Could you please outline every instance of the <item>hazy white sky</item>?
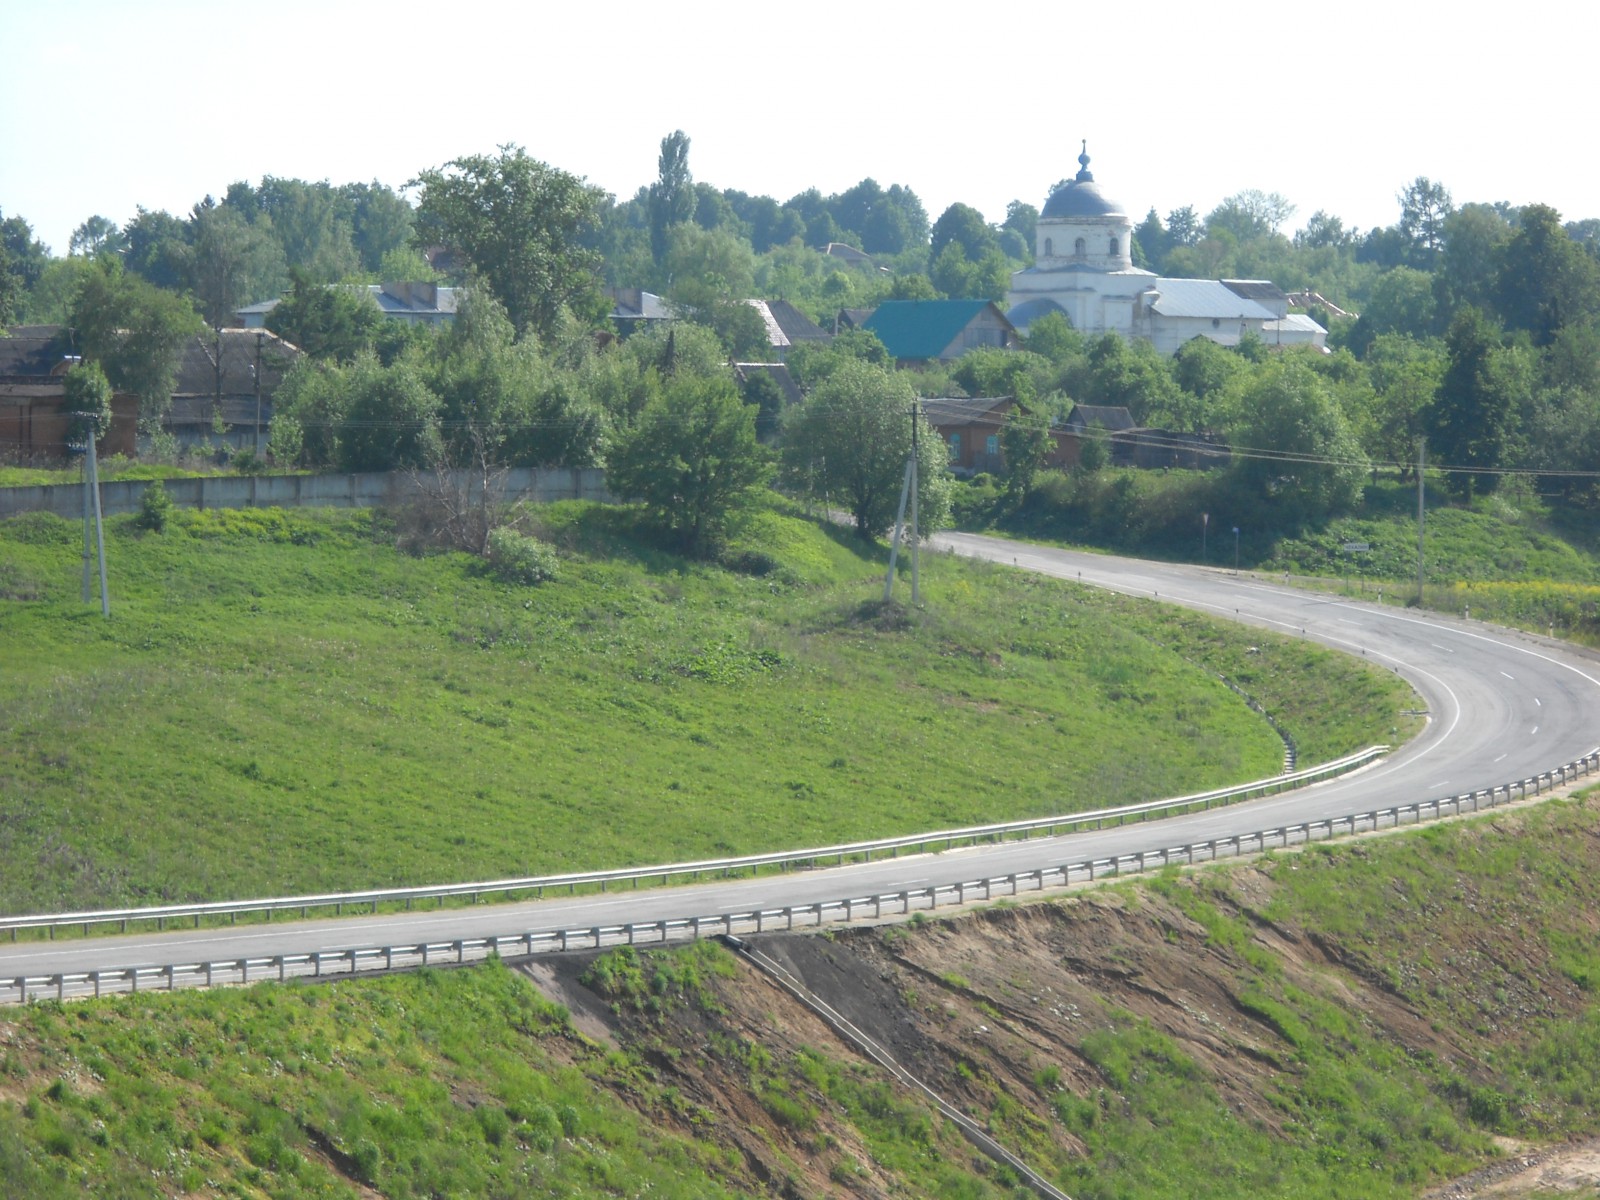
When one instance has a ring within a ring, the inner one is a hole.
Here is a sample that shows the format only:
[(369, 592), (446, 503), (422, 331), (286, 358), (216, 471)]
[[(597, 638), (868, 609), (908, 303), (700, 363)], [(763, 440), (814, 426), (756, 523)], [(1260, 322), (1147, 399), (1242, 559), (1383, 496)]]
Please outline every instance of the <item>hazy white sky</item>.
[(193, 0), (0, 0), (0, 212), (25, 217), (56, 254), (65, 254), (71, 229), (96, 212), (122, 223), (140, 206), (183, 214), (204, 195), (265, 175), (402, 185), (420, 169), (511, 142), (620, 196), (653, 179), (660, 138), (678, 127), (691, 135), (690, 169), (698, 181), (784, 199), (810, 186), (837, 192), (868, 176), (914, 189), (932, 217), (959, 200), (999, 222), (1012, 198), (1041, 206), (1051, 183), (1075, 171), (1080, 139), (1087, 138), (1097, 181), (1135, 217), (1192, 204), (1201, 214), (1247, 187), (1283, 193), (1298, 209), (1289, 229), (1324, 208), (1360, 230), (1397, 219), (1396, 193), (1419, 174), (1443, 183), (1458, 201), (1548, 202), (1569, 219), (1600, 215), (1591, 141), (1596, 10), (1584, 3), (1514, 7), (1398, 0), (1333, 4), (1056, 3), (785, 5), (697, 0), (552, 5), (533, 0), (279, 0), (260, 6)]

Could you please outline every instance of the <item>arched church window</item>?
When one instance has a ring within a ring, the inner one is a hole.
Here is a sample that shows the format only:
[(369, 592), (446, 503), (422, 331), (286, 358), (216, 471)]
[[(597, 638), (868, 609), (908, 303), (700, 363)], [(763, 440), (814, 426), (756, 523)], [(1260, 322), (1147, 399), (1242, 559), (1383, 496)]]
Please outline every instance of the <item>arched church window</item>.
[(1085, 256), (1087, 251), (1085, 239), (1081, 237), (1076, 239), (1075, 246), (1075, 255), (1080, 258)]
[(1046, 257), (1052, 257), (1054, 253), (1053, 248), (1053, 240), (1049, 238), (1046, 238), (1044, 244), (1044, 253)]
[(1109, 243), (1109, 253), (1111, 256), (1115, 256), (1119, 254), (1118, 243), (1118, 239), (1115, 237), (1111, 237)]

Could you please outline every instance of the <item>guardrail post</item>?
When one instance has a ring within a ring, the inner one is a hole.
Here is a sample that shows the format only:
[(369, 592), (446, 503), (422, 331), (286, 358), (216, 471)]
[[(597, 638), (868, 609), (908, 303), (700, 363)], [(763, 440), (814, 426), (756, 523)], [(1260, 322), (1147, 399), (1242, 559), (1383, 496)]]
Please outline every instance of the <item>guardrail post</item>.
[(794, 927), (793, 911), (792, 907), (787, 906), (782, 910), (786, 921), (786, 929), (791, 932)]
[(62, 1002), (65, 998), (65, 973), (57, 975), (55, 978), (57, 986), (57, 1000)]

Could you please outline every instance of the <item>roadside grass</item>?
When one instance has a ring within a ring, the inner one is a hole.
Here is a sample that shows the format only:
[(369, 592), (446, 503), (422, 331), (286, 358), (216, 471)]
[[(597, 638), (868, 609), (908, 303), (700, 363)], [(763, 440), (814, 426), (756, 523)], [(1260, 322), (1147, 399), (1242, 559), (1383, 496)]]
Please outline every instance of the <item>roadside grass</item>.
[[(142, 462), (122, 456), (112, 456), (96, 464), (99, 476), (105, 482), (135, 480), (190, 478), (234, 473), (223, 467), (181, 466), (163, 463)], [(45, 468), (0, 465), (0, 487), (15, 487), (82, 484), (83, 480), (82, 463), (69, 466)]]
[(0, 912), (44, 911), (381, 887), (656, 863), (815, 845), (1160, 798), (1275, 773), (1283, 751), (1275, 733), (1215, 676), (1226, 674), (1290, 729), (1305, 763), (1390, 739), (1412, 697), (1395, 677), (1314, 648), (1003, 568), (924, 555), (924, 609), (880, 604), (882, 554), (777, 502), (735, 532), (725, 558), (740, 570), (682, 561), (639, 536), (630, 510), (572, 503), (527, 511), (521, 525), (561, 551), (561, 579), (534, 588), (503, 585), (471, 556), (397, 553), (386, 514), (328, 510), (179, 510), (159, 536), (122, 517), (107, 521), (113, 617), (79, 602), (81, 529), (40, 513), (0, 522)]
[(139, 997), (82, 1005), (33, 1004), (0, 1022), (0, 1175), (6, 1195), (30, 1197), (220, 1195), (283, 1197), (569, 1196), (573, 1198), (644, 1194), (688, 1200), (739, 1195), (723, 1183), (731, 1165), (713, 1143), (671, 1132), (612, 1096), (613, 1088), (644, 1104), (667, 1104), (638, 1060), (585, 1043), (571, 1028), (564, 1010), (544, 1000), (530, 982), (496, 962), (472, 970), (402, 975), (349, 987), (292, 986)]
[[(1192, 471), (1109, 471), (1097, 485), (1077, 484), (1068, 476), (1055, 480), (1022, 512), (1005, 512), (999, 492), (986, 482), (957, 492), (964, 528), (1010, 531), (1056, 541), (1076, 541), (1149, 557), (1233, 565), (1232, 526), (1240, 526), (1240, 565), (1368, 599), (1415, 603), (1418, 553), (1415, 486), (1388, 478), (1367, 485), (1359, 512), (1311, 525), (1274, 526), (1275, 514), (1259, 508), (1241, 515), (1225, 507), (1234, 501), (1220, 477)], [(1513, 484), (1466, 507), (1451, 504), (1437, 478), (1429, 476), (1425, 524), (1423, 607), (1556, 635), (1600, 647), (1600, 514), (1581, 505), (1552, 505), (1526, 487)], [(1210, 511), (1209, 539), (1202, 539), (1200, 512)], [(1080, 488), (1095, 493), (1092, 504), (1077, 494)]]
[[(1593, 934), (1600, 897), (1590, 847), (1600, 828), (1600, 808), (1581, 799), (1548, 802), (1519, 813), (1436, 825), (1407, 836), (1316, 846), (1296, 854), (1268, 855), (1254, 868), (1221, 868), (1182, 878), (1173, 872), (1145, 884), (1201, 924), (1210, 970), (1227, 980), (1244, 1015), (1271, 1031), (1277, 1049), (1268, 1099), (1283, 1133), (1275, 1135), (1228, 1102), (1219, 1080), (1200, 1068), (1179, 1043), (1144, 1019), (1110, 1009), (1077, 1049), (1096, 1069), (1104, 1085), (1088, 1096), (1056, 1092), (1056, 1113), (1089, 1152), (1056, 1180), (1079, 1199), (1182, 1193), (1189, 1196), (1401, 1197), (1496, 1158), (1495, 1134), (1555, 1142), (1600, 1132), (1600, 954)], [(1353, 996), (1352, 983), (1406, 1016), (1394, 1024), (1430, 1030), (1442, 1049), (1407, 1044)], [(1302, 946), (1309, 934), (1326, 965), (1295, 983), (1281, 947)], [(1266, 873), (1270, 891), (1238, 881), (1257, 868)]]

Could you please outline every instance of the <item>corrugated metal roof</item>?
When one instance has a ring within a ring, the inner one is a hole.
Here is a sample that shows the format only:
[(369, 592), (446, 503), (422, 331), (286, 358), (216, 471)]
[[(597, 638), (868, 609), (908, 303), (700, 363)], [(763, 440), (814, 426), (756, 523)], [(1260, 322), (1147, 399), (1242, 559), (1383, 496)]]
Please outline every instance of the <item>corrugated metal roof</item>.
[(1253, 300), (1286, 302), (1289, 298), (1277, 285), (1268, 280), (1250, 280), (1222, 279), (1222, 284), (1237, 295)]
[(1158, 314), (1170, 317), (1188, 317), (1222, 319), (1250, 319), (1268, 321), (1276, 319), (1276, 314), (1256, 301), (1242, 297), (1217, 280), (1176, 279), (1158, 278), (1152, 282), (1160, 297), (1150, 307)]
[(1269, 322), (1262, 328), (1265, 335), (1279, 330), (1287, 333), (1291, 331), (1314, 334), (1327, 332), (1324, 328), (1312, 318), (1303, 314), (1290, 314), (1283, 318)]
[(1076, 404), (1068, 417), (1066, 424), (1069, 429), (1086, 429), (1096, 425), (1113, 432), (1133, 429), (1135, 425), (1129, 409), (1124, 406), (1104, 406)]
[(936, 359), (973, 320), (993, 303), (986, 300), (945, 300), (884, 301), (863, 326), (878, 336), (893, 357), (904, 360)]
[(831, 339), (831, 335), (817, 325), (787, 301), (781, 300), (771, 301), (748, 299), (743, 301), (757, 311), (766, 327), (769, 344), (776, 348), (786, 347), (803, 342), (825, 342)]
[(920, 401), (924, 415), (930, 424), (941, 429), (967, 424), (987, 418), (992, 422), (1001, 419), (1000, 409), (1011, 404), (1014, 399), (1009, 396), (997, 397), (975, 397), (927, 398)]

